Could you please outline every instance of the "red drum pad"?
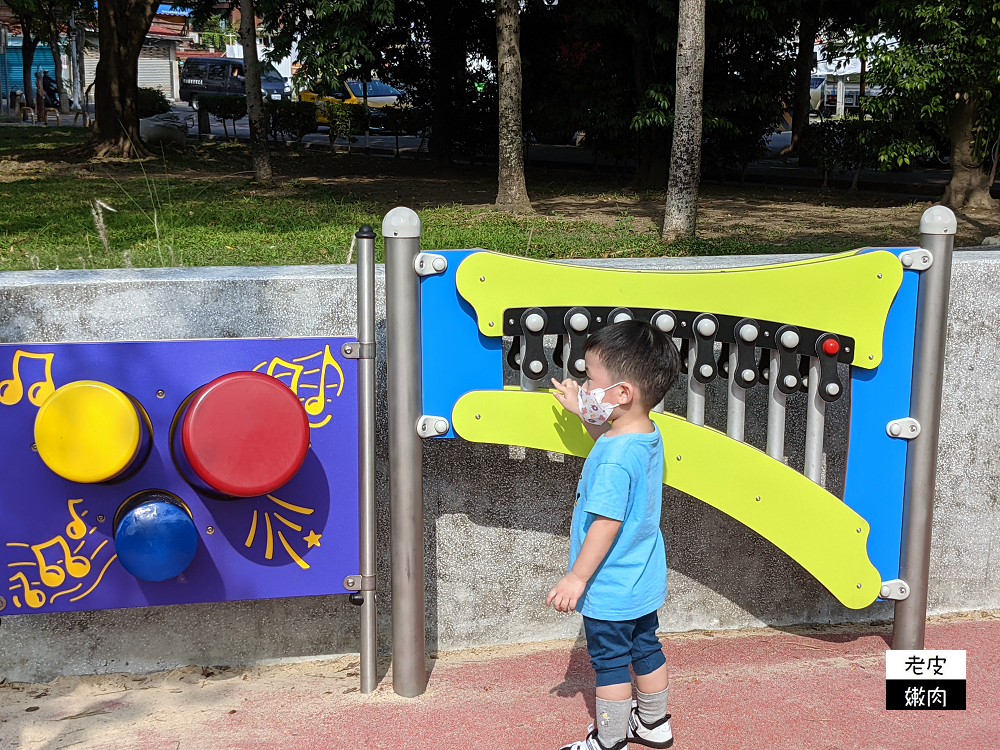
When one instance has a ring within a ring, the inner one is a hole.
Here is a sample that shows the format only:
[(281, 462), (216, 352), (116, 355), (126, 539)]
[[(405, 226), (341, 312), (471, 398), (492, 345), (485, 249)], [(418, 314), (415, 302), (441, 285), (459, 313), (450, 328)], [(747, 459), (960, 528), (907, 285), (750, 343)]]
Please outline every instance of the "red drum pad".
[(184, 453), (193, 470), (207, 485), (221, 493), (236, 497), (251, 497), (272, 492), (290, 480), (302, 465), (310, 444), (308, 417), (297, 396), (282, 382), (265, 374), (253, 372), (236, 372), (221, 376), (198, 390), (185, 411), (181, 427), (181, 441)]

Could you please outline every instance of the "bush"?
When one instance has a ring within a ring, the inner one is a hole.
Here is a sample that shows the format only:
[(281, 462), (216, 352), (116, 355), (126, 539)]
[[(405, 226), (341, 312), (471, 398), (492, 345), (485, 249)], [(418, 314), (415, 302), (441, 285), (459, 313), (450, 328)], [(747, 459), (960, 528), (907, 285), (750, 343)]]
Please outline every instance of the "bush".
[(138, 113), (140, 119), (146, 118), (165, 113), (170, 111), (170, 104), (166, 97), (160, 89), (139, 87), (136, 102)]
[(281, 136), (282, 140), (292, 137), (296, 138), (300, 146), (304, 136), (317, 130), (316, 114), (317, 110), (314, 102), (294, 102), (284, 100), (265, 100), (265, 110), (268, 120), (268, 130), (276, 140)]
[[(225, 124), (227, 120), (235, 121), (247, 116), (247, 108), (246, 97), (242, 95), (204, 95), (199, 98), (199, 107), (210, 115), (214, 116), (223, 123), (224, 131), (228, 138), (228, 132)], [(235, 123), (234, 125), (234, 138), (235, 136)]]

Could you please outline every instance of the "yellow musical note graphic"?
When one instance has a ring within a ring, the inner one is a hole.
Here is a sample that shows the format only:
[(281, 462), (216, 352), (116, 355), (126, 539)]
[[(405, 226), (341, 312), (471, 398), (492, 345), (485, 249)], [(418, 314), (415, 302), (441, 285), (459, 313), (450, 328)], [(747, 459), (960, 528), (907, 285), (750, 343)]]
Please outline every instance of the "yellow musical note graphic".
[(68, 502), (68, 509), (72, 519), (65, 529), (67, 535), (72, 539), (78, 540), (83, 538), (87, 532), (87, 525), (77, 513), (74, 506), (83, 502), (83, 499), (70, 499)]
[[(36, 609), (44, 605), (46, 601), (46, 597), (44, 592), (31, 588), (29, 583), (23, 572), (20, 572), (9, 578), (9, 581), (18, 581), (23, 585), (25, 601), (29, 607)], [(14, 585), (11, 589), (17, 588)]]
[[(320, 375), (319, 391), (317, 395), (307, 398), (304, 403), (305, 411), (311, 416), (322, 414), (325, 408), (327, 386), (326, 381), (328, 369), (332, 367), (336, 370), (338, 377), (338, 386), (342, 389), (344, 377), (342, 370), (330, 351), (329, 344), (324, 349)], [(328, 415), (321, 423), (310, 423), (311, 427), (323, 427), (332, 417)]]
[[(32, 545), (31, 549), (35, 556), (39, 566), (40, 581), (47, 587), (59, 587), (64, 582), (66, 573), (75, 578), (84, 578), (89, 574), (91, 566), (89, 558), (82, 556), (75, 556), (71, 551), (65, 539), (60, 535), (48, 541), (40, 544)], [(65, 571), (57, 564), (48, 564), (43, 554), (43, 550), (56, 545), (63, 551)]]
[[(268, 375), (279, 379), (287, 375), (291, 375), (290, 389), (297, 394), (299, 385), (299, 378), (305, 368), (301, 365), (287, 362), (277, 357), (270, 361), (266, 373)], [(284, 372), (275, 374), (275, 371), (279, 366), (288, 368), (291, 372)]]
[(37, 353), (15, 350), (12, 366), (12, 378), (0, 381), (0, 404), (13, 405), (20, 402), (24, 394), (24, 388), (20, 372), (20, 364), (22, 359), (40, 360), (44, 362), (44, 380), (34, 381), (29, 385), (27, 393), (29, 401), (35, 406), (39, 406), (54, 392), (55, 388), (52, 376), (52, 361), (55, 353)]

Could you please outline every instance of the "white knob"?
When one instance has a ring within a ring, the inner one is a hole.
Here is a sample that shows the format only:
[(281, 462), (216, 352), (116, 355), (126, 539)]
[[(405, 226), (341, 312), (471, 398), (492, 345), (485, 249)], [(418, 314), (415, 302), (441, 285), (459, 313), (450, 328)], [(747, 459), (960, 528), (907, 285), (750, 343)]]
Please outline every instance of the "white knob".
[(826, 386), (826, 390), (827, 394), (831, 396), (835, 396), (839, 394), (840, 390), (840, 386), (836, 383), (831, 383)]
[(787, 349), (793, 349), (799, 345), (799, 337), (797, 333), (793, 331), (786, 331), (781, 335), (780, 342), (783, 347)]
[(747, 368), (741, 373), (743, 381), (749, 382), (754, 381), (756, 373), (751, 369)]
[(700, 373), (703, 377), (707, 378), (713, 375), (714, 370), (711, 365), (706, 364), (701, 366)]
[(808, 376), (802, 378), (802, 385), (807, 388), (808, 388), (809, 382)]
[(571, 316), (569, 323), (571, 328), (575, 331), (581, 332), (587, 329), (589, 322), (587, 316), (581, 313), (576, 313)]
[(901, 426), (897, 422), (890, 425), (889, 431), (891, 435), (897, 437), (901, 434), (902, 430)]
[(739, 336), (743, 341), (748, 343), (756, 340), (759, 334), (758, 328), (751, 324), (746, 324), (740, 328)]
[(913, 256), (909, 253), (903, 253), (900, 257), (901, 264), (906, 268), (912, 267), (913, 263)]
[(433, 259), (432, 264), (433, 269), (439, 273), (445, 271), (447, 267), (447, 262), (444, 257), (438, 256)]
[(697, 325), (697, 330), (700, 335), (704, 337), (712, 336), (716, 331), (716, 325), (710, 318), (702, 318)]
[(535, 373), (540, 373), (544, 366), (542, 362), (537, 360), (533, 360), (529, 365), (530, 370)]
[(623, 312), (616, 315), (612, 322), (615, 323), (619, 323), (628, 321), (632, 320), (631, 314)]
[(543, 329), (545, 322), (541, 315), (533, 313), (528, 315), (526, 319), (525, 324), (529, 331), (536, 333), (540, 332)]
[(655, 324), (658, 330), (662, 332), (667, 333), (673, 330), (676, 324), (675, 318), (669, 314), (665, 313), (660, 315), (656, 318)]
[(574, 365), (576, 370), (580, 372), (584, 372), (586, 368), (586, 364), (585, 360), (581, 358), (581, 359), (576, 360)]
[(517, 365), (521, 365), (521, 357), (520, 353), (516, 353), (514, 356), (514, 360)]
[(798, 380), (795, 376), (791, 375), (787, 375), (784, 379), (784, 383), (787, 388), (792, 388), (796, 386), (798, 382)]
[(438, 434), (442, 434), (448, 431), (448, 422), (443, 419), (439, 419), (435, 421), (434, 426), (435, 430)]

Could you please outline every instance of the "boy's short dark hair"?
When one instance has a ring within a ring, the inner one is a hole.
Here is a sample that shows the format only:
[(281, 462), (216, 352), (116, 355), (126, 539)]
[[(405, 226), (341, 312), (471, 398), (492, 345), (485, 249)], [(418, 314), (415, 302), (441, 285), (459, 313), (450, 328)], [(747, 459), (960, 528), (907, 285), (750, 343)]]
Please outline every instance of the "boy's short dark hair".
[(624, 380), (636, 386), (639, 390), (643, 407), (650, 409), (659, 403), (676, 379), (680, 368), (679, 354), (672, 339), (645, 321), (631, 320), (608, 325), (600, 329), (588, 338), (583, 347), (584, 352), (594, 351), (599, 354), (602, 364), (608, 371), (613, 380)]

